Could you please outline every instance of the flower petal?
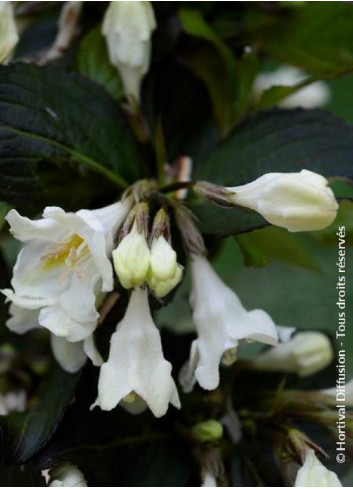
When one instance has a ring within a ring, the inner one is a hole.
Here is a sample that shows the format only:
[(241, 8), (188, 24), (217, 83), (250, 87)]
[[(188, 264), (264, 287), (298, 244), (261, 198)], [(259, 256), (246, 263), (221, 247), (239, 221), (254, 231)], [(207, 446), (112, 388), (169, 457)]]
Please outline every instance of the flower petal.
[(74, 373), (81, 369), (86, 362), (87, 358), (84, 350), (82, 341), (78, 342), (69, 342), (64, 338), (56, 336), (53, 334), (51, 334), (51, 345), (54, 357), (62, 368), (66, 371), (70, 373)]
[(45, 307), (39, 312), (39, 323), (53, 333), (54, 335), (62, 337), (71, 342), (75, 342), (83, 340), (92, 334), (96, 326), (96, 321), (84, 323), (79, 322), (72, 319), (58, 304), (53, 306)]

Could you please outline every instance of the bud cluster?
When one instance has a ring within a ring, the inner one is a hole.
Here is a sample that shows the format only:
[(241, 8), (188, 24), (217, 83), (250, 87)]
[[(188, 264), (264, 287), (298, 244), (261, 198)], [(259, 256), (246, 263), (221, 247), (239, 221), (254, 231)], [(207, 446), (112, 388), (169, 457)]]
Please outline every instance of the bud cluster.
[(162, 208), (155, 214), (151, 234), (148, 229), (149, 209), (147, 202), (141, 202), (136, 204), (127, 218), (121, 231), (121, 241), (112, 254), (115, 270), (122, 286), (127, 289), (139, 287), (146, 283), (156, 296), (161, 298), (167, 295), (181, 280), (183, 268), (177, 261), (177, 255), (171, 244), (170, 222), (166, 209)]

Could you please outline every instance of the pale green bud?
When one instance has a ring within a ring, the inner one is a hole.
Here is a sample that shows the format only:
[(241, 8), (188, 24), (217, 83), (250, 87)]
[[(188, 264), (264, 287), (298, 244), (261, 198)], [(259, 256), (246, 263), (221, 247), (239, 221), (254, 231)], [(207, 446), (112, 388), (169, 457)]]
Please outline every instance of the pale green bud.
[(157, 238), (153, 239), (151, 250), (150, 269), (148, 279), (148, 283), (150, 287), (158, 297), (163, 297), (169, 293), (180, 281), (182, 276), (182, 267), (177, 262), (177, 256), (175, 251), (165, 238), (162, 235)]
[(115, 270), (121, 284), (124, 288), (128, 289), (140, 286), (146, 281), (150, 265), (150, 251), (144, 234), (138, 231), (136, 224), (135, 223), (131, 231), (131, 232), (124, 237), (118, 247), (113, 251), (112, 256)]
[(221, 423), (213, 419), (212, 419), (196, 424), (192, 429), (192, 435), (195, 440), (199, 442), (204, 443), (215, 441), (217, 441), (222, 438), (223, 434), (223, 427)]

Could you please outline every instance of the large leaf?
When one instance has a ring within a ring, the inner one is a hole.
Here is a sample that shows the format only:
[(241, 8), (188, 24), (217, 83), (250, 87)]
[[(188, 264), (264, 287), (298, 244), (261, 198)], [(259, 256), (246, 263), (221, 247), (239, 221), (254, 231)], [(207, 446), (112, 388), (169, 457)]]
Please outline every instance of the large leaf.
[(66, 160), (73, 161), (103, 176), (102, 187), (107, 178), (122, 188), (138, 176), (138, 155), (136, 146), (128, 129), (118, 106), (103, 89), (79, 75), (29, 65), (19, 64), (0, 68), (0, 168), (1, 176), (0, 199), (16, 204), (38, 199), (43, 189), (36, 173), (37, 163), (44, 160), (48, 166), (52, 160)]
[[(268, 172), (296, 172), (302, 169), (308, 169), (319, 173), (328, 178), (339, 177), (353, 180), (353, 127), (342, 120), (322, 110), (283, 110), (275, 109), (258, 114), (232, 132), (229, 136), (209, 157), (204, 163), (196, 168), (193, 179), (204, 180), (227, 186), (234, 186), (244, 184), (253, 180)], [(193, 210), (199, 218), (202, 230), (207, 233), (224, 235), (248, 231), (266, 225), (265, 220), (254, 212), (241, 209), (225, 209), (197, 202), (193, 204)]]
[(39, 392), (39, 398), (35, 405), (27, 411), (23, 413), (15, 413), (0, 418), (0, 426), (1, 456), (6, 464), (13, 464), (26, 462), (49, 440), (55, 430), (72, 395), (80, 374), (69, 374), (65, 372), (57, 365), (53, 365), (42, 391)]
[(348, 2), (306, 2), (303, 6), (291, 10), (290, 15), (276, 19), (265, 28), (260, 34), (260, 46), (268, 54), (284, 62), (304, 68), (308, 72), (324, 77), (336, 76), (353, 69), (353, 46), (352, 42), (353, 32), (353, 6)]

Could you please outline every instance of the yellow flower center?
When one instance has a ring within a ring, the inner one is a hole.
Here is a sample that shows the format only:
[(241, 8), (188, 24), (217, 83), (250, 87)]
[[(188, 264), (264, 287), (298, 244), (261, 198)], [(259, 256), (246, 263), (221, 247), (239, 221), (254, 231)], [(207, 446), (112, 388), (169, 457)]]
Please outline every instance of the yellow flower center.
[(73, 234), (70, 239), (66, 242), (58, 246), (55, 251), (48, 253), (41, 258), (44, 260), (43, 268), (45, 271), (49, 271), (56, 267), (61, 266), (65, 264), (70, 268), (75, 264), (82, 255), (87, 253), (88, 249), (87, 245), (83, 239), (79, 236), (77, 234)]

